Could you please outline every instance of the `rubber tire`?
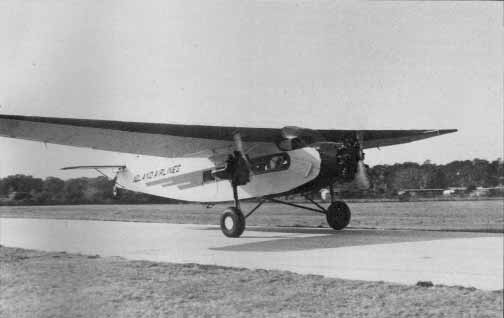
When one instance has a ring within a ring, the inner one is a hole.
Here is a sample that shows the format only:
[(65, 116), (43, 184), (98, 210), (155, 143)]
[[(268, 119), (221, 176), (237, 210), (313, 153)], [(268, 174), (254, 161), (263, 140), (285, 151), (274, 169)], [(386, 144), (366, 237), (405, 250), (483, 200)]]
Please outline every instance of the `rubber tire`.
[(327, 210), (326, 218), (329, 226), (336, 230), (341, 230), (345, 228), (350, 222), (351, 216), (351, 212), (348, 206), (345, 202), (341, 201), (336, 201), (331, 204)]
[[(242, 212), (238, 209), (234, 207), (229, 207), (225, 209), (220, 219), (220, 224), (221, 230), (225, 236), (233, 238), (240, 237), (245, 229), (245, 218)], [(233, 225), (231, 229), (227, 229), (225, 222), (229, 217), (233, 221)]]

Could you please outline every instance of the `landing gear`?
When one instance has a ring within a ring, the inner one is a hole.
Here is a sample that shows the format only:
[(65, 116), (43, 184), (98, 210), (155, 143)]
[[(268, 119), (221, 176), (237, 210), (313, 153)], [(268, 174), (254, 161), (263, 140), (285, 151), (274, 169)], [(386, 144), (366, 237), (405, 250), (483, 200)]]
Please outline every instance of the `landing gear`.
[(308, 197), (305, 198), (313, 204), (318, 208), (313, 208), (301, 205), (288, 202), (281, 201), (276, 199), (269, 199), (269, 201), (300, 208), (311, 211), (324, 214), (326, 215), (326, 219), (329, 226), (336, 230), (340, 230), (346, 227), (349, 223), (351, 218), (351, 214), (350, 210), (348, 206), (345, 202), (341, 201), (336, 201), (332, 202), (330, 206), (326, 209), (316, 202)]
[(348, 206), (345, 202), (341, 201), (335, 201), (329, 206), (326, 212), (326, 216), (327, 222), (329, 226), (336, 230), (340, 230), (346, 227), (349, 223), (351, 218), (351, 214), (350, 210)]
[(331, 199), (331, 203), (326, 212), (326, 219), (329, 226), (336, 230), (341, 230), (346, 227), (349, 223), (351, 218), (351, 212), (348, 206), (345, 202), (341, 201), (335, 201), (335, 194), (333, 185), (330, 185), (329, 187)]
[(221, 216), (220, 221), (220, 226), (222, 231), (225, 236), (230, 237), (239, 237), (244, 232), (245, 228), (245, 217), (241, 211), (241, 210), (235, 207), (230, 207), (225, 210)]
[(235, 207), (230, 207), (225, 210), (221, 216), (220, 225), (223, 234), (228, 237), (238, 237), (242, 235), (245, 229), (246, 224), (245, 220), (251, 215), (265, 202), (273, 202), (295, 207), (319, 213), (326, 215), (327, 222), (331, 228), (338, 230), (342, 230), (349, 224), (351, 217), (351, 213), (347, 204), (342, 201), (335, 201), (326, 209), (319, 204), (308, 197), (305, 198), (316, 206), (314, 208), (298, 204), (287, 202), (272, 198), (262, 198), (259, 202), (250, 212), (245, 215), (242, 212), (239, 206), (239, 202), (236, 197), (235, 203)]
[(116, 184), (113, 186), (112, 195), (113, 199), (116, 200), (120, 199), (121, 197), (121, 190)]
[[(237, 237), (241, 236), (245, 229), (245, 220), (251, 213), (244, 216), (240, 208), (240, 203), (238, 195), (238, 186), (247, 184), (250, 180), (250, 170), (246, 161), (246, 156), (242, 153), (235, 151), (233, 156), (230, 156), (227, 161), (225, 172), (230, 180), (233, 192), (233, 195), (235, 206), (226, 209), (221, 216), (220, 222), (221, 230), (226, 237)], [(242, 146), (237, 147), (241, 150)], [(239, 142), (241, 146), (241, 140)], [(240, 138), (238, 134), (238, 139)]]
[(230, 181), (233, 193), (234, 203), (234, 207), (229, 207), (223, 213), (220, 219), (220, 226), (224, 235), (228, 237), (237, 237), (241, 236), (245, 229), (245, 220), (265, 202), (267, 201), (280, 203), (291, 206), (301, 208), (326, 215), (327, 222), (333, 229), (340, 230), (346, 227), (350, 221), (350, 210), (344, 202), (334, 200), (335, 196), (333, 186), (330, 184), (331, 200), (331, 204), (328, 209), (322, 206), (311, 198), (307, 196), (304, 197), (316, 207), (310, 207), (289, 202), (282, 201), (269, 197), (260, 198), (260, 201), (248, 214), (244, 215), (240, 207), (240, 203), (238, 193), (238, 186), (246, 185), (250, 180), (253, 175), (252, 167), (244, 150), (242, 140), (239, 132), (235, 132), (233, 136), (236, 146), (236, 150), (228, 156), (224, 168), (214, 172), (220, 179), (227, 179)]

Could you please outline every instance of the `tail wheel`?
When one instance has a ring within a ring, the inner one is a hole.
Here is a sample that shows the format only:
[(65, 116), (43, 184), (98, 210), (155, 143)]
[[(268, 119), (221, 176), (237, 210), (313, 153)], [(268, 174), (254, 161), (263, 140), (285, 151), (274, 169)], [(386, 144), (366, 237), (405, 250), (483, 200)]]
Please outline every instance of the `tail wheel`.
[(346, 227), (349, 223), (351, 218), (351, 214), (350, 210), (348, 206), (345, 202), (341, 201), (336, 201), (331, 204), (327, 210), (326, 219), (327, 217), (327, 222), (332, 228), (336, 230), (340, 230)]
[(240, 209), (234, 207), (230, 207), (225, 210), (221, 216), (220, 220), (220, 224), (221, 230), (225, 236), (230, 237), (239, 237), (244, 232), (245, 228), (245, 218), (243, 214)]

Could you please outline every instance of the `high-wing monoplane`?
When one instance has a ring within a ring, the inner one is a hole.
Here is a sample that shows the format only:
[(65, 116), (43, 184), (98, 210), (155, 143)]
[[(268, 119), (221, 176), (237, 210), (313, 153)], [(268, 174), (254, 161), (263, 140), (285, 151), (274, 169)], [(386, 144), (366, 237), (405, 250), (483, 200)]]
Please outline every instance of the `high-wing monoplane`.
[[(334, 185), (356, 182), (366, 186), (364, 158), (363, 149), (401, 144), (454, 132), (457, 129), (431, 130), (324, 130), (288, 126), (281, 128), (262, 128), (188, 125), (42, 117), (0, 115), (0, 136), (140, 155), (140, 159), (111, 165), (66, 167), (66, 169), (90, 168), (95, 169), (113, 169), (115, 182), (114, 194), (121, 188), (179, 200), (206, 203), (233, 201), (234, 205), (223, 212), (220, 223), (222, 232), (229, 237), (239, 237), (245, 229), (245, 220), (265, 202), (277, 202), (325, 214), (328, 223), (333, 229), (340, 230), (349, 225), (351, 213), (346, 203), (336, 198)], [(330, 190), (331, 202), (327, 209), (308, 195), (324, 188)], [(315, 206), (310, 207), (277, 199), (288, 194), (305, 195)], [(245, 215), (240, 208), (240, 200), (258, 198), (258, 204)]]

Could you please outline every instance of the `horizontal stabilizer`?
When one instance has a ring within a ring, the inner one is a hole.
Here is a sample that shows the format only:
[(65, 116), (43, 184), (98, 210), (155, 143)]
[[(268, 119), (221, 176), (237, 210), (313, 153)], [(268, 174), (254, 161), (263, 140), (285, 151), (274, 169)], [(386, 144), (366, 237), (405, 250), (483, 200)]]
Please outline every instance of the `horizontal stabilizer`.
[(85, 169), (95, 169), (93, 170), (100, 169), (124, 169), (127, 167), (124, 165), (92, 165), (88, 166), (74, 166), (61, 168), (61, 170), (66, 170)]

